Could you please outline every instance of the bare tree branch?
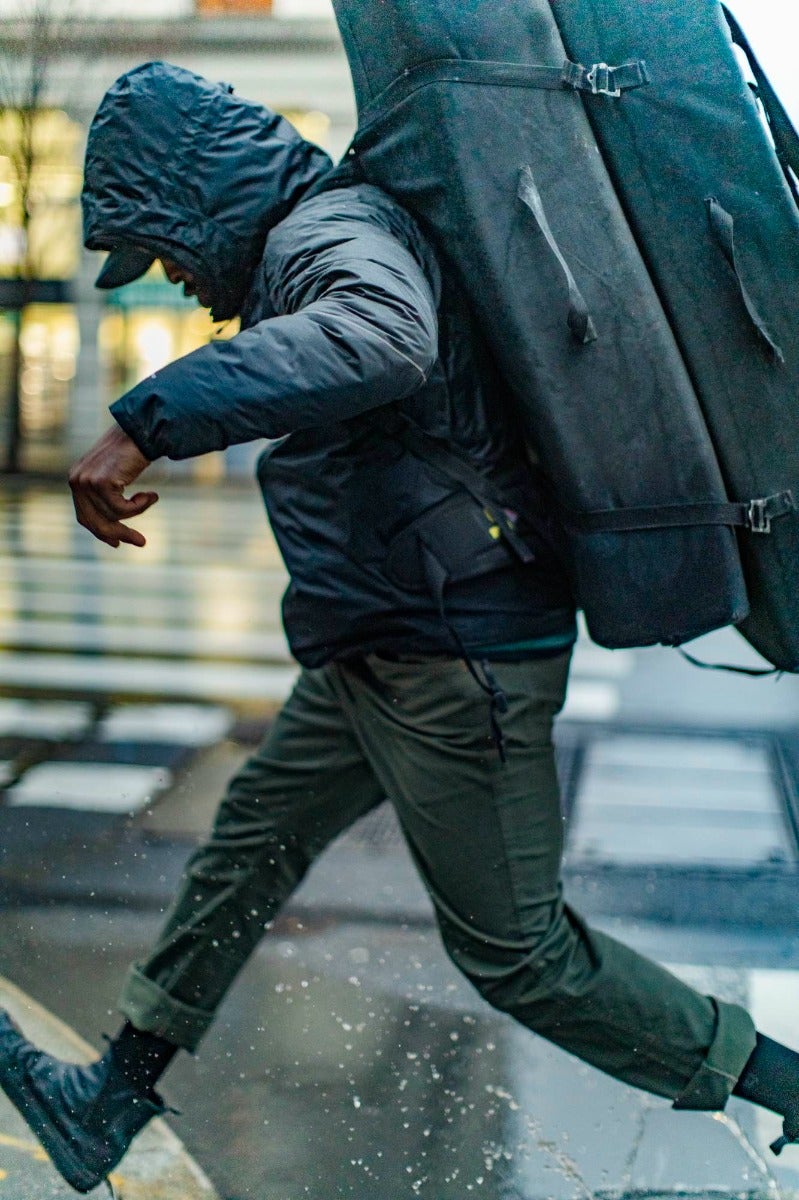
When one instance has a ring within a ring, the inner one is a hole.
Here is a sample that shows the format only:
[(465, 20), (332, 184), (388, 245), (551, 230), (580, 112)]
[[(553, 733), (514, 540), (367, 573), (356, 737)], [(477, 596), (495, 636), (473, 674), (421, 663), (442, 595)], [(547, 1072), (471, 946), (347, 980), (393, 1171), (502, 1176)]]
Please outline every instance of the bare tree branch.
[(37, 275), (31, 231), (39, 200), (36, 193), (38, 168), (42, 157), (42, 114), (52, 102), (48, 90), (66, 23), (74, 15), (76, 0), (20, 0), (17, 22), (21, 36), (13, 56), (0, 52), (0, 153), (10, 162), (17, 203), (20, 234), (20, 255), (17, 267), (19, 297), (13, 313), (17, 331), (10, 374), (11, 387), (8, 399), (9, 429), (6, 450), (6, 469), (10, 472), (18, 471), (22, 431), (21, 426), (19, 380), (22, 363), (20, 340), (22, 314), (33, 298), (33, 289)]

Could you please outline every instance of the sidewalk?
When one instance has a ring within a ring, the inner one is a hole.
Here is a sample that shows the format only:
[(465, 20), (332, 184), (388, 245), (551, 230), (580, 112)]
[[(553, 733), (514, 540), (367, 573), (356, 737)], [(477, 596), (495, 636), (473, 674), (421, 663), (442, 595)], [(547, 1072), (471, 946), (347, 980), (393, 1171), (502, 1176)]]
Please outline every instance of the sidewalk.
[[(143, 1132), (111, 1178), (119, 1200), (216, 1200), (216, 1194), (210, 1183), (185, 1151), (180, 1142), (163, 1121), (154, 1121)], [(0, 1091), (0, 1195), (6, 1200), (58, 1200), (77, 1195), (54, 1170), (25, 1123)], [(12, 984), (0, 977), (0, 1006), (8, 1010), (35, 1043), (62, 1058), (75, 1061), (95, 1057), (91, 1049), (68, 1027)], [(108, 1189), (104, 1185), (92, 1192), (91, 1196), (108, 1197)]]

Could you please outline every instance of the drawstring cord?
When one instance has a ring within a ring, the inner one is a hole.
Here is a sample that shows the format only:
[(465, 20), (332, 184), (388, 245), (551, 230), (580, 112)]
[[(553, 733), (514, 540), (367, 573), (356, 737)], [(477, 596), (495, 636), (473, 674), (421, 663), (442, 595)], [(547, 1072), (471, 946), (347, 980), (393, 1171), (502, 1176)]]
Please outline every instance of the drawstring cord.
[(429, 587), (435, 599), (442, 622), (452, 638), (459, 655), (479, 688), (490, 699), (489, 718), (492, 739), (503, 764), (507, 761), (505, 736), (498, 718), (507, 713), (509, 707), (507, 697), (495, 678), (487, 660), (482, 660), (480, 664), (484, 679), (480, 678), (477, 669), (458, 632), (446, 614), (444, 594), (448, 576), (446, 570), (421, 538), (419, 544), (421, 556)]
[[(505, 735), (499, 720), (499, 716), (507, 714), (509, 707), (507, 697), (496, 680), (487, 660), (481, 660), (481, 668), (487, 684), (490, 697), (490, 721), (492, 736), (498, 751), (500, 759), (503, 764), (507, 761)], [(467, 666), (472, 665), (466, 657)]]

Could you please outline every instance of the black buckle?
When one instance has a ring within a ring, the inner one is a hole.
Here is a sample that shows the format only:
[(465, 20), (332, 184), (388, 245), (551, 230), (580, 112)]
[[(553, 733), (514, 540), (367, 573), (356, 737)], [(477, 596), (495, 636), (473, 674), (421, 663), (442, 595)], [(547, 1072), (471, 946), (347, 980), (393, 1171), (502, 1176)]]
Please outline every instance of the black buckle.
[(615, 69), (604, 62), (594, 64), (587, 70), (585, 78), (593, 95), (604, 95), (614, 98), (619, 98), (622, 92), (615, 79)]
[(771, 516), (769, 510), (769, 499), (762, 498), (750, 501), (747, 512), (747, 526), (752, 533), (759, 534), (769, 534), (771, 530)]

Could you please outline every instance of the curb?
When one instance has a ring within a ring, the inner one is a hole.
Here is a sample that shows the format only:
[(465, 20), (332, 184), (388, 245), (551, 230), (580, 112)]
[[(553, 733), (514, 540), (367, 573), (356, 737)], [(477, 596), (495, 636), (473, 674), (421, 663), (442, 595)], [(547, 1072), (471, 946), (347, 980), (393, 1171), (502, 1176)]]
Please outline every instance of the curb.
[[(119, 1200), (219, 1200), (215, 1189), (165, 1122), (157, 1119), (151, 1122), (139, 1136), (111, 1178)], [(15, 1200), (59, 1200), (77, 1195), (49, 1165), (49, 1160), (19, 1114), (0, 1092), (0, 1178)], [(97, 1056), (95, 1051), (68, 1026), (0, 975), (0, 1007), (5, 1008), (37, 1045), (61, 1058), (73, 1061), (91, 1061)], [(89, 1195), (109, 1200), (109, 1190), (101, 1185)]]

